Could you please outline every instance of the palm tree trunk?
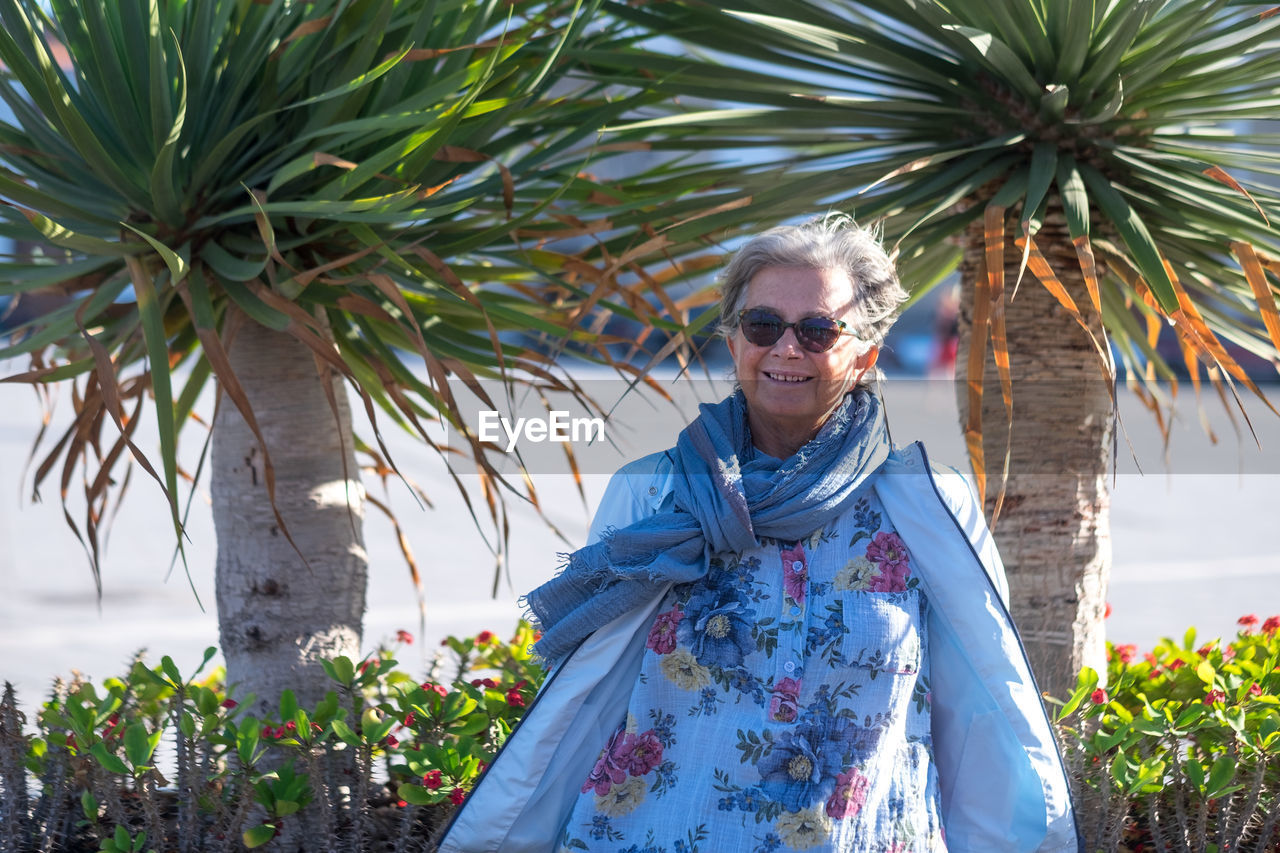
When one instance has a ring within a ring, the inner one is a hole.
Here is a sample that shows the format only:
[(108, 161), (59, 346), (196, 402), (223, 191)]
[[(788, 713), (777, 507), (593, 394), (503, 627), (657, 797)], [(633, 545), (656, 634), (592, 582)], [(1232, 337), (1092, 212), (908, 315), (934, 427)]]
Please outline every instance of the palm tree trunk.
[[(1082, 665), (1105, 672), (1104, 610), (1111, 556), (1107, 475), (1112, 452), (1112, 403), (1109, 384), (1090, 339), (1068, 313), (1028, 270), (1014, 296), (1021, 256), (1009, 231), (1005, 246), (1005, 311), (1013, 386), (1013, 426), (1009, 482), (994, 534), (1009, 576), (1013, 612), (1041, 690), (1060, 699), (1069, 695)], [(993, 511), (1005, 455), (1008, 417), (989, 344), (982, 407), (988, 519)], [(1060, 214), (1052, 207), (1036, 242), (1100, 341), (1100, 320), (1091, 307), (1073, 247)], [(961, 425), (967, 421), (969, 408), (964, 373), (970, 347), (976, 283), (986, 274), (981, 218), (965, 233), (957, 386)]]
[(358, 658), (366, 593), (367, 558), (362, 539), (363, 493), (354, 459), (350, 412), (344, 388), (336, 377), (331, 378), (337, 412), (331, 407), (311, 352), (294, 338), (245, 319), (229, 348), (232, 366), (247, 395), (274, 466), (276, 505), (297, 550), (274, 517), (266, 486), (262, 449), (231, 399), (221, 398), (214, 424), (211, 483), (217, 545), (216, 588), (221, 646), (226, 658), (229, 683), (238, 684), (238, 695), (256, 694), (255, 713), (274, 708), (284, 687), (294, 689), (303, 708), (318, 702), (329, 686), (318, 659), (340, 655)]

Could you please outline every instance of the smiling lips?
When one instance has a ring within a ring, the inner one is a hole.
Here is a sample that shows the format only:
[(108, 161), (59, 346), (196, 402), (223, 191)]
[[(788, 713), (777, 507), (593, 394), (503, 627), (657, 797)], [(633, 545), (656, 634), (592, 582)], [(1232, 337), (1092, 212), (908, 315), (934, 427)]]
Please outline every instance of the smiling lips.
[(788, 383), (801, 383), (807, 381), (813, 377), (806, 376), (774, 373), (764, 371), (764, 375), (770, 379), (777, 381)]

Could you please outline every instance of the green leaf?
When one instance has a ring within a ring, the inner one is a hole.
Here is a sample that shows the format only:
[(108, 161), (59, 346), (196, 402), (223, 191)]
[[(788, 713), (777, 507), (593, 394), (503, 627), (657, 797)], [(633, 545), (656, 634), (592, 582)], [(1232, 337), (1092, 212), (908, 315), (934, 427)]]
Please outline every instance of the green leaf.
[(294, 718), (298, 710), (298, 705), (294, 691), (290, 689), (286, 689), (282, 691), (279, 710), (279, 717), (282, 722), (290, 720)]
[(124, 735), (124, 744), (126, 757), (136, 770), (149, 764), (154, 748), (153, 742), (144, 724), (139, 722), (129, 725), (126, 729)]
[(1043, 94), (1043, 89), (1017, 55), (1006, 45), (990, 33), (971, 27), (956, 25), (943, 26), (942, 29), (953, 31), (965, 37), (992, 70), (996, 71), (1002, 79), (1011, 85), (1029, 102), (1038, 104)]
[(335, 734), (345, 743), (351, 746), (356, 747), (360, 746), (362, 742), (361, 738), (342, 720), (338, 719), (334, 719), (330, 724)]
[(429, 805), (439, 799), (428, 789), (419, 785), (406, 783), (398, 786), (397, 791), (399, 798), (410, 804), (420, 806)]
[(155, 238), (128, 223), (122, 222), (119, 224), (142, 237), (159, 255), (169, 269), (172, 282), (180, 282), (185, 276), (189, 265), (174, 251)]
[(345, 686), (351, 684), (354, 679), (355, 673), (354, 663), (345, 655), (341, 655), (333, 660), (334, 676), (336, 681)]
[(1148, 286), (1163, 310), (1171, 314), (1180, 308), (1174, 287), (1156, 246), (1146, 225), (1124, 198), (1100, 172), (1085, 164), (1079, 164), (1079, 170), (1092, 195), (1120, 235)]
[(166, 655), (161, 658), (161, 669), (175, 687), (184, 683), (180, 671), (171, 657)]
[(1198, 678), (1206, 684), (1212, 686), (1215, 680), (1216, 672), (1211, 663), (1207, 661), (1202, 661), (1196, 667), (1195, 671)]
[(1069, 234), (1073, 240), (1089, 236), (1089, 198), (1075, 159), (1067, 156), (1060, 156), (1057, 160), (1057, 183), (1060, 197), (1062, 201)]
[(86, 819), (92, 823), (96, 823), (98, 816), (98, 804), (96, 799), (90, 790), (84, 790), (81, 795), (80, 800), (83, 813)]
[(97, 742), (90, 749), (90, 753), (104, 769), (113, 774), (126, 776), (131, 775), (128, 766), (117, 756), (113, 753), (109, 752), (102, 742)]
[(1206, 798), (1211, 799), (1218, 797), (1231, 782), (1234, 777), (1236, 769), (1236, 761), (1229, 755), (1223, 755), (1215, 760), (1210, 770), (1205, 794)]
[(276, 829), (274, 825), (268, 824), (260, 824), (245, 831), (242, 836), (245, 847), (252, 849), (261, 846), (273, 839), (276, 833)]
[(117, 824), (112, 837), (117, 848), (122, 851), (128, 851), (132, 845), (132, 837), (124, 826)]
[(300, 810), (301, 806), (299, 802), (288, 800), (277, 800), (273, 808), (274, 816), (279, 817), (284, 817), (294, 814)]

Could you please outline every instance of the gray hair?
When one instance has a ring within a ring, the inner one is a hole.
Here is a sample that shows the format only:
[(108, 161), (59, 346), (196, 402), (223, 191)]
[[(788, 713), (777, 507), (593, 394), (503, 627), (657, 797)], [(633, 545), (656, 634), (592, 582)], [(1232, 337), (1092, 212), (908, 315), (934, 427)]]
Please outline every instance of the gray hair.
[(845, 271), (854, 287), (854, 317), (852, 330), (862, 342), (880, 346), (908, 295), (900, 284), (892, 261), (874, 231), (859, 226), (846, 214), (830, 213), (798, 225), (775, 227), (751, 239), (736, 252), (721, 276), (721, 317), (719, 331), (728, 338), (737, 330), (739, 311), (743, 308), (748, 284), (764, 267), (784, 267)]

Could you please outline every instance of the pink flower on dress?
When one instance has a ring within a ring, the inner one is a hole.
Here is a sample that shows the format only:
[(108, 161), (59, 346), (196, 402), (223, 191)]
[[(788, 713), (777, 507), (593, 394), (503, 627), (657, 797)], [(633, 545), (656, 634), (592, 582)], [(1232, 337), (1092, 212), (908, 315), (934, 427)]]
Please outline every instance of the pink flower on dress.
[(769, 711), (771, 719), (782, 722), (792, 722), (798, 717), (798, 703), (801, 686), (800, 680), (787, 677), (776, 683), (772, 689), (772, 694)]
[(905, 545), (897, 533), (881, 532), (876, 534), (872, 543), (869, 544), (866, 553), (867, 559), (878, 564), (883, 572), (900, 572), (904, 575), (909, 574), (908, 562), (909, 558)]
[(780, 555), (782, 560), (784, 592), (794, 601), (802, 606), (805, 602), (808, 578), (808, 564), (802, 543), (797, 543), (793, 549), (781, 549)]
[(582, 794), (592, 790), (599, 796), (606, 796), (613, 784), (619, 784), (626, 780), (627, 771), (618, 764), (616, 756), (626, 737), (624, 730), (620, 729), (612, 737), (602, 752), (581, 789)]
[(658, 614), (651, 628), (646, 643), (646, 647), (661, 655), (669, 654), (674, 650), (677, 644), (677, 627), (684, 615), (678, 606)]
[(663, 746), (652, 729), (638, 735), (627, 735), (614, 751), (613, 760), (617, 767), (624, 769), (633, 776), (643, 776), (662, 763)]
[(857, 768), (852, 767), (836, 776), (836, 788), (826, 803), (826, 814), (835, 819), (843, 819), (856, 816), (865, 803), (869, 781)]

